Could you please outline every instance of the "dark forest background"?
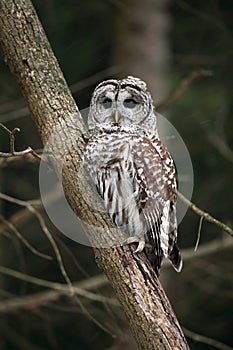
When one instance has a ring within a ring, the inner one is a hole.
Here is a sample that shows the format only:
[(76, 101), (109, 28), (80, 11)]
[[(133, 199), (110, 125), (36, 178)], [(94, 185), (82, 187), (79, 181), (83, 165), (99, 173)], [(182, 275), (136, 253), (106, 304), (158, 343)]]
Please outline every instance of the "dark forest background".
[[(92, 91), (98, 82), (111, 77), (118, 78), (134, 74), (145, 80), (161, 113), (170, 120), (184, 140), (191, 156), (194, 173), (194, 189), (192, 201), (205, 211), (229, 225), (233, 225), (232, 185), (233, 171), (233, 68), (233, 1), (211, 1), (117, 0), (33, 0), (35, 6), (57, 58), (80, 109), (88, 107)], [(42, 286), (41, 280), (65, 283), (53, 250), (35, 216), (22, 206), (2, 199), (0, 206), (0, 350), (75, 349), (137, 349), (126, 322), (109, 285), (96, 266), (92, 249), (69, 240), (52, 225), (41, 208), (38, 180), (39, 162), (30, 156), (6, 160), (0, 159), (0, 192), (32, 203), (43, 218), (58, 246), (67, 272), (73, 283), (80, 281), (95, 295), (108, 297), (101, 300), (92, 300), (85, 297), (72, 298), (57, 291), (54, 295), (47, 294), (51, 286)], [(231, 239), (216, 226), (205, 221), (202, 225), (199, 250), (194, 253), (200, 218), (189, 210), (179, 227), (179, 243), (184, 256), (184, 269), (179, 275), (166, 265), (161, 274), (162, 282), (181, 324), (185, 329), (191, 349), (214, 349), (214, 339), (233, 347), (232, 332), (233, 315), (232, 298), (233, 271)], [(0, 62), (0, 122), (10, 129), (18, 127), (22, 130), (16, 136), (16, 149), (21, 150), (29, 146), (40, 152), (41, 143), (18, 86), (11, 75), (1, 55)], [(9, 134), (0, 128), (0, 151), (9, 151)], [(53, 257), (50, 261), (39, 256), (28, 246), (28, 242), (39, 251)], [(167, 98), (171, 93), (173, 99), (166, 106)], [(197, 333), (207, 337), (197, 341)], [(11, 271), (20, 271), (23, 275), (15, 275)], [(33, 276), (41, 279), (32, 281), (28, 276)], [(3, 270), (5, 266), (12, 270)]]

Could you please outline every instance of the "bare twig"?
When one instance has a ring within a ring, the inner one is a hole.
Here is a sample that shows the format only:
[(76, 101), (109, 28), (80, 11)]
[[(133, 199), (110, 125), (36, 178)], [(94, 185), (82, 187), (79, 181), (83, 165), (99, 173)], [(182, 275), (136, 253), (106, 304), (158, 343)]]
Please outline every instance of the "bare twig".
[(38, 256), (48, 260), (52, 260), (52, 257), (40, 252), (29, 243), (16, 228), (11, 222), (7, 220), (0, 214), (0, 220), (14, 233), (27, 248), (33, 253)]
[[(32, 214), (28, 209), (24, 207), (16, 212), (10, 217), (8, 221), (13, 225), (15, 226), (19, 226), (25, 224), (31, 218)], [(0, 226), (0, 236), (4, 233), (7, 227), (8, 226), (4, 223), (1, 223)], [(37, 211), (40, 212), (41, 212), (43, 208), (42, 203), (39, 205), (37, 205)]]
[[(44, 305), (47, 305), (53, 301), (57, 301), (60, 297), (65, 296), (70, 297), (70, 294), (62, 289), (63, 290), (48, 290), (41, 292), (19, 297), (15, 297), (8, 300), (5, 300), (0, 303), (0, 313), (9, 313), (19, 309), (29, 309), (38, 308)], [(97, 275), (99, 276), (92, 277), (80, 282), (74, 283), (74, 287), (78, 287), (84, 290), (89, 290), (98, 288), (109, 283), (105, 275)], [(103, 298), (96, 301), (102, 302), (114, 305), (119, 305), (116, 299), (101, 297)]]
[[(42, 152), (41, 148), (37, 150), (32, 150), (32, 152), (27, 151), (29, 152), (28, 153), (21, 155), (14, 155), (3, 157), (1, 157), (1, 152), (0, 155), (0, 168), (4, 168), (12, 164), (23, 162), (28, 162), (32, 163), (34, 162), (38, 162), (38, 160), (42, 160), (45, 161), (45, 158), (39, 159), (39, 157)], [(34, 154), (33, 156), (33, 152), (35, 152)], [(3, 154), (7, 154), (9, 153), (5, 153)]]
[(41, 215), (29, 202), (18, 199), (7, 195), (2, 193), (0, 193), (0, 198), (4, 200), (8, 201), (27, 208), (30, 212), (36, 216), (44, 233), (50, 242), (52, 246), (56, 256), (60, 270), (65, 280), (70, 287), (70, 291), (72, 295), (73, 289), (71, 281), (68, 275), (64, 266), (60, 252), (58, 247), (50, 232), (47, 227), (43, 218)]
[(209, 222), (213, 223), (215, 225), (223, 230), (233, 237), (233, 229), (227, 225), (213, 217), (209, 213), (205, 212), (198, 207), (190, 201), (184, 196), (179, 192), (177, 190), (178, 197), (194, 212), (198, 215), (202, 217)]
[(198, 70), (191, 72), (178, 86), (167, 98), (156, 106), (156, 111), (161, 111), (167, 108), (186, 92), (186, 91), (194, 82), (202, 77), (209, 77), (213, 75), (213, 71), (207, 70)]
[(207, 134), (208, 138), (211, 143), (225, 159), (233, 163), (233, 151), (222, 137), (219, 136), (216, 132), (212, 131), (208, 131)]
[(13, 130), (9, 130), (6, 126), (1, 123), (0, 122), (0, 127), (4, 130), (9, 134), (10, 141), (9, 148), (9, 152), (0, 152), (0, 157), (9, 158), (7, 157), (18, 156), (24, 156), (28, 154), (32, 154), (33, 156), (39, 160), (41, 160), (41, 159), (40, 155), (35, 152), (31, 147), (26, 148), (25, 150), (19, 151), (15, 151), (15, 136), (16, 132), (20, 132), (20, 129), (18, 128), (14, 128)]
[[(0, 118), (1, 122), (6, 122), (24, 117), (28, 117), (30, 114), (29, 108), (25, 106), (21, 107), (24, 100), (20, 99), (3, 105), (0, 105)], [(72, 93), (75, 93), (84, 89), (93, 84), (95, 84), (100, 81), (110, 76), (114, 76), (120, 72), (120, 67), (116, 66), (112, 66), (108, 68), (107, 68), (77, 82), (69, 86)]]
[[(226, 281), (231, 282), (233, 278), (233, 272), (230, 268), (227, 270), (222, 266), (220, 265), (221, 261), (216, 261), (212, 263), (208, 260), (208, 267), (206, 270), (206, 260), (201, 258), (192, 262), (192, 267), (196, 270), (198, 270), (198, 274), (200, 278), (194, 281), (199, 289), (204, 285), (206, 285), (209, 287), (204, 290), (212, 294), (217, 297), (216, 291), (219, 289), (220, 296), (225, 298), (228, 295), (232, 301), (233, 297), (231, 290), (232, 289), (224, 288), (224, 293), (222, 290), (220, 286), (221, 286), (221, 281), (225, 280)], [(207, 274), (208, 272), (208, 276), (214, 276), (212, 285), (211, 287), (211, 280), (209, 279), (203, 279), (203, 275), (200, 275), (201, 271), (204, 271), (205, 269)], [(213, 287), (212, 286), (215, 285), (215, 291)], [(216, 280), (218, 280), (218, 282), (216, 285)]]
[(198, 250), (195, 252), (193, 248), (190, 248), (182, 250), (182, 258), (185, 262), (194, 258), (205, 257), (208, 255), (215, 253), (223, 249), (225, 249), (232, 248), (233, 244), (233, 240), (228, 236), (224, 239), (216, 239), (208, 243), (203, 244), (199, 246)]
[[(43, 218), (39, 212), (28, 202), (23, 201), (16, 198), (11, 197), (2, 193), (0, 193), (0, 198), (1, 198), (8, 201), (25, 207), (32, 213), (36, 216), (44, 233), (49, 240), (52, 246), (61, 272), (67, 284), (66, 288), (68, 288), (70, 295), (75, 297), (75, 301), (79, 304), (84, 313), (97, 325), (103, 330), (108, 333), (109, 333), (107, 328), (105, 327), (91, 315), (85, 307), (81, 302), (75, 295), (75, 293), (77, 294), (69, 277), (67, 273), (58, 247), (56, 242), (53, 238), (52, 235), (48, 229)], [(21, 273), (18, 273), (18, 277), (19, 275)], [(36, 279), (33, 280), (36, 281)], [(48, 283), (47, 286), (49, 286)]]
[(199, 342), (212, 346), (217, 349), (224, 350), (233, 350), (233, 348), (232, 347), (214, 339), (198, 334), (183, 327), (182, 328), (183, 330), (185, 335), (189, 338), (198, 342)]
[[(0, 157), (9, 158), (7, 157), (18, 156), (24, 156), (28, 154), (33, 154), (33, 152), (31, 151), (33, 151), (31, 147), (29, 147), (24, 150), (20, 151), (14, 151), (13, 153), (9, 152), (0, 152)], [(37, 157), (38, 158), (41, 160), (41, 158), (38, 154)]]
[(219, 28), (219, 30), (225, 30), (225, 25), (223, 21), (222, 21), (216, 16), (211, 15), (210, 12), (200, 10), (200, 8), (199, 8), (191, 3), (191, 6), (187, 1), (183, 0), (176, 0), (177, 4), (188, 13), (190, 13), (194, 16), (201, 19), (205, 22), (208, 22), (215, 26)]
[[(48, 229), (43, 218), (39, 212), (35, 209), (31, 203), (23, 201), (13, 197), (0, 193), (0, 198), (27, 208), (30, 212), (36, 216), (44, 233), (49, 240), (52, 246), (61, 272), (63, 277), (67, 284), (66, 288), (69, 292), (70, 296), (74, 296), (74, 300), (78, 303), (83, 312), (99, 327), (106, 332), (109, 333), (108, 329), (104, 326), (90, 314), (90, 313), (78, 298), (75, 294), (81, 295), (79, 291), (79, 294), (76, 289), (74, 289), (73, 285), (68, 275), (61, 256), (60, 251), (55, 240), (53, 239), (52, 235)], [(31, 282), (33, 281), (35, 283), (43, 285), (43, 282), (42, 282), (35, 278), (31, 278)], [(16, 272), (15, 276), (21, 276), (23, 280), (22, 274)], [(49, 288), (49, 282), (44, 281), (44, 287), (46, 283)], [(87, 293), (85, 293), (85, 294), (87, 298)], [(91, 297), (89, 294), (89, 300)], [(51, 283), (51, 288), (53, 288)], [(1, 268), (0, 271), (1, 273)]]
[[(12, 269), (2, 266), (0, 266), (0, 273), (31, 283), (37, 285), (59, 291), (61, 294), (70, 296), (70, 289), (69, 285), (45, 280), (32, 276), (28, 275)], [(82, 286), (81, 288), (78, 282), (77, 284), (72, 286), (74, 294), (74, 295), (78, 295), (91, 300), (94, 301), (102, 302), (102, 303), (106, 302), (115, 305), (119, 305), (119, 304), (115, 299), (103, 296), (96, 293), (89, 292), (88, 290), (83, 288)], [(0, 305), (0, 311), (4, 310), (4, 305)], [(34, 304), (36, 304), (36, 297), (34, 300)], [(17, 303), (19, 303), (19, 298), (17, 298)], [(5, 299), (3, 304), (7, 303)]]
[(72, 93), (78, 92), (79, 91), (93, 84), (95, 84), (100, 81), (107, 77), (112, 76), (120, 72), (120, 67), (116, 66), (112, 66), (110, 67), (105, 69), (82, 80), (69, 86)]
[(200, 218), (198, 230), (197, 239), (194, 250), (196, 252), (198, 248), (201, 236), (201, 230), (204, 217), (202, 215)]
[[(9, 313), (19, 309), (29, 309), (38, 308), (49, 303), (57, 300), (63, 296), (70, 296), (69, 292), (68, 287), (62, 284), (60, 289), (55, 289), (24, 296), (18, 297), (13, 297), (0, 303), (0, 313)], [(224, 239), (225, 240), (220, 239), (201, 245), (197, 252), (194, 252), (193, 249), (186, 249), (182, 251), (182, 257), (184, 261), (203, 256), (219, 251), (219, 249), (223, 249), (231, 247), (233, 243), (232, 240)], [(76, 292), (75, 288), (77, 287), (86, 290), (90, 290), (100, 288), (104, 286), (109, 283), (105, 275), (101, 274), (84, 280), (73, 284), (75, 293)], [(97, 295), (97, 301), (109, 303), (113, 305), (119, 305), (115, 299), (102, 297), (102, 301)], [(28, 282), (34, 283), (35, 281), (31, 276), (25, 275), (24, 274), (20, 275), (17, 274), (17, 278), (20, 277), (26, 278)], [(170, 266), (169, 260), (165, 260), (163, 266), (164, 267)], [(14, 270), (10, 270), (10, 275), (16, 277), (13, 271)], [(51, 285), (48, 285), (49, 281), (46, 281), (47, 286), (51, 288)], [(36, 280), (36, 281), (40, 283), (40, 280)], [(43, 284), (44, 287), (44, 281)]]

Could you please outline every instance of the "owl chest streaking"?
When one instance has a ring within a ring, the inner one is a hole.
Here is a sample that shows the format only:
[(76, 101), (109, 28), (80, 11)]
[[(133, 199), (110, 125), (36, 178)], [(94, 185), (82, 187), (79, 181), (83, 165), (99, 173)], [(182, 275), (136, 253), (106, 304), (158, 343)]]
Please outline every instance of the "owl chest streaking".
[(138, 243), (135, 253), (144, 250), (152, 266), (158, 275), (163, 257), (168, 257), (177, 271), (181, 271), (182, 263), (176, 242), (177, 238), (176, 205), (176, 177), (174, 163), (169, 153), (159, 138), (156, 127), (156, 118), (153, 107), (153, 102), (144, 82), (137, 78), (129, 77), (122, 80), (107, 80), (97, 86), (92, 97), (88, 119), (88, 125), (91, 135), (84, 154), (84, 165), (103, 200), (106, 210), (116, 225), (126, 233), (128, 237), (125, 243)]

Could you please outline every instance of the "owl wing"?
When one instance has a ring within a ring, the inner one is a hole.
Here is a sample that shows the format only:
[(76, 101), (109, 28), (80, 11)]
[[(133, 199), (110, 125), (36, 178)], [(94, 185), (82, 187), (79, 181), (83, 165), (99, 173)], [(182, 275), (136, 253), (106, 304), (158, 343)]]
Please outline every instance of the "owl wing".
[(181, 270), (181, 258), (176, 244), (177, 234), (176, 209), (176, 176), (174, 163), (169, 153), (166, 148), (159, 139), (154, 138), (151, 140), (143, 136), (134, 146), (133, 152), (136, 171), (137, 182), (140, 188), (138, 202), (139, 207), (141, 207), (147, 224), (147, 237), (148, 243), (154, 247), (154, 253), (148, 250), (147, 254), (152, 263), (154, 258), (154, 264), (159, 270), (163, 256), (170, 259), (176, 270)]

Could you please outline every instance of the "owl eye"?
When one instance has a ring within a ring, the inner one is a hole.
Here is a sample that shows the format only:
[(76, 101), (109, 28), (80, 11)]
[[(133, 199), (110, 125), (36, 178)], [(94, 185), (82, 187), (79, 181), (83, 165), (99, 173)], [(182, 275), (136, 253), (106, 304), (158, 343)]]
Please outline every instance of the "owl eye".
[(131, 98), (127, 98), (129, 99), (125, 99), (123, 103), (124, 107), (129, 108), (134, 108), (138, 103), (135, 99)]
[(105, 109), (111, 108), (112, 104), (112, 100), (109, 98), (105, 98), (102, 102), (103, 105)]

